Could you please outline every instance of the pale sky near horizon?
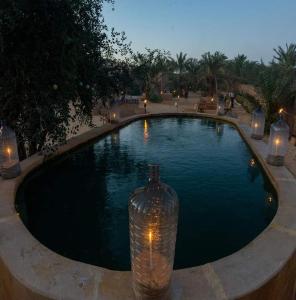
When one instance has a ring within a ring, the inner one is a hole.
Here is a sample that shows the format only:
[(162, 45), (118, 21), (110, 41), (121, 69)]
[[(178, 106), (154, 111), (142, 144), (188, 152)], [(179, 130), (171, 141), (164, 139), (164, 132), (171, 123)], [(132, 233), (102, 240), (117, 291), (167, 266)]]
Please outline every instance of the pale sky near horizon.
[(115, 0), (115, 10), (112, 12), (112, 6), (106, 4), (103, 12), (106, 24), (118, 31), (125, 31), (134, 51), (143, 51), (145, 47), (162, 49), (170, 51), (172, 56), (181, 51), (187, 53), (189, 57), (195, 57), (199, 58), (202, 53), (209, 51), (213, 52), (217, 50), (225, 53), (230, 59), (240, 53), (245, 53), (249, 59), (258, 61), (262, 58), (267, 64), (273, 57), (273, 49), (280, 45), (285, 46), (286, 43), (296, 43), (296, 0), (212, 0), (208, 1), (204, 0)]

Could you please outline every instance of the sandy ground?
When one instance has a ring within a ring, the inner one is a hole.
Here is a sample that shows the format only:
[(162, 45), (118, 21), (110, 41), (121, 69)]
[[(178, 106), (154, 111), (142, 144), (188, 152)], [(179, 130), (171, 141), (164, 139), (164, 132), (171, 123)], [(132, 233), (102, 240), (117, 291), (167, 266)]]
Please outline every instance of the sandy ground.
[[(179, 98), (181, 99), (173, 99), (173, 101), (168, 101), (161, 103), (147, 103), (147, 113), (173, 112), (193, 112), (196, 110), (196, 106), (199, 102), (201, 98), (194, 96), (187, 99)], [(296, 178), (296, 146), (291, 142), (289, 146), (288, 152), (285, 161), (286, 166), (293, 174)], [(242, 123), (251, 124), (251, 115), (244, 110), (240, 105), (236, 103), (235, 105), (234, 112)], [(93, 123), (95, 127), (99, 127), (104, 125), (101, 116), (93, 116)], [(79, 130), (77, 134), (81, 134), (91, 129), (89, 126), (84, 125), (80, 125)], [(143, 102), (140, 101), (139, 108), (143, 109)], [(215, 114), (215, 111), (211, 110), (205, 112)], [(124, 104), (119, 108), (124, 110)], [(267, 143), (268, 137), (263, 140)], [(175, 106), (176, 101), (178, 103), (178, 107)], [(70, 138), (74, 135), (69, 135), (68, 138)]]

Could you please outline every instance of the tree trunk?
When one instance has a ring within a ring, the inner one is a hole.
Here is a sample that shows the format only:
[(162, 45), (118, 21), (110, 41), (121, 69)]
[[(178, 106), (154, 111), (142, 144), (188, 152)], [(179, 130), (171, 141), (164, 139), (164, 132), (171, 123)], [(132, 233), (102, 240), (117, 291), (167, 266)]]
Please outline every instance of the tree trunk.
[(215, 82), (215, 94), (219, 93), (218, 92), (218, 83), (216, 75), (214, 78)]
[(36, 142), (31, 142), (33, 141), (29, 142), (29, 156), (30, 156), (34, 155), (37, 151), (37, 146)]
[(18, 149), (19, 157), (20, 161), (21, 161), (27, 158), (27, 155), (24, 142), (22, 141), (18, 141)]

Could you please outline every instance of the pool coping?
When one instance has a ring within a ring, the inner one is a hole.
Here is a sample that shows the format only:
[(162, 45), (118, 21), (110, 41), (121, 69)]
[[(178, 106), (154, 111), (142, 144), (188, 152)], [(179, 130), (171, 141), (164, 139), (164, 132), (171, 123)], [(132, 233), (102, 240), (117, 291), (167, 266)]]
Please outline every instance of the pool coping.
[[(214, 119), (226, 122), (235, 126), (260, 163), (278, 193), (278, 210), (272, 222), (264, 231), (245, 247), (226, 257), (202, 266), (177, 270), (173, 274), (171, 289), (171, 299), (195, 299), (198, 294), (203, 300), (237, 299), (250, 294), (257, 290), (277, 275), (294, 255), (296, 247), (296, 181), (293, 175), (284, 167), (275, 167), (268, 165), (265, 161), (267, 146), (264, 142), (251, 139), (249, 126), (232, 118), (201, 113), (183, 113), (158, 113), (137, 115), (124, 119), (118, 123), (105, 125), (69, 139), (66, 144), (60, 147), (50, 158), (51, 159), (90, 142), (126, 125), (137, 120), (149, 117), (172, 117), (177, 116)], [(114, 271), (71, 260), (60, 255), (45, 247), (32, 236), (25, 226), (15, 210), (15, 197), (19, 186), (27, 175), (46, 161), (47, 157), (37, 154), (21, 162), (22, 174), (14, 180), (0, 180), (0, 280), (0, 299), (2, 294), (9, 293), (8, 289), (13, 288), (19, 297), (14, 299), (83, 299), (87, 300), (102, 299), (133, 299), (130, 271)]]

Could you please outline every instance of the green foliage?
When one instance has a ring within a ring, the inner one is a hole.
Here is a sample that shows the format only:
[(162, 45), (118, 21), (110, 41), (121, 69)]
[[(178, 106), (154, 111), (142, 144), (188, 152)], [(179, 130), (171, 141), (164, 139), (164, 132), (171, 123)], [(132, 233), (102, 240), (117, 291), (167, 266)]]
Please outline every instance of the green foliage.
[(296, 44), (286, 44), (286, 50), (285, 50), (280, 46), (276, 49), (274, 49), (274, 50), (276, 54), (274, 57), (275, 60), (283, 67), (288, 69), (292, 68), (296, 66)]
[(149, 100), (151, 101), (149, 102), (158, 103), (162, 102), (162, 99), (160, 95), (153, 93), (153, 95), (152, 93)]
[(254, 109), (258, 106), (258, 101), (253, 97), (247, 94), (240, 94), (238, 95), (237, 95), (236, 99), (243, 107), (248, 113), (252, 113)]
[(175, 66), (175, 72), (177, 73), (178, 79), (178, 95), (183, 96), (185, 96), (185, 94), (183, 94), (184, 89), (187, 89), (187, 87), (185, 83), (184, 82), (184, 78), (183, 76), (186, 71), (187, 54), (180, 52), (180, 53), (176, 55), (176, 59), (174, 62), (174, 60), (172, 61), (174, 66)]
[(169, 57), (169, 52), (158, 50), (160, 49), (154, 49), (152, 50), (147, 48), (145, 53), (140, 53), (138, 52), (132, 56), (131, 68), (131, 72), (134, 79), (140, 87), (141, 91), (145, 93), (146, 97), (150, 100), (151, 96), (154, 91), (153, 90), (157, 89), (160, 93), (160, 83), (162, 79), (163, 73), (167, 72), (170, 68)]
[(260, 80), (259, 84), (266, 106), (267, 119), (270, 124), (275, 120), (278, 111), (281, 106), (288, 107), (293, 105), (295, 101), (296, 93), (296, 45), (292, 44), (290, 45), (286, 45), (286, 51), (281, 46), (274, 50), (277, 55), (273, 58), (276, 60), (272, 62), (270, 66), (266, 66), (259, 76)]
[(222, 75), (223, 73), (223, 67), (225, 66), (227, 58), (223, 53), (217, 51), (213, 55), (209, 52), (206, 53), (202, 55), (202, 58), (200, 62), (201, 66), (202, 74), (202, 79), (205, 80), (209, 90), (211, 96), (218, 93), (218, 77)]
[(174, 70), (177, 74), (182, 75), (186, 70), (187, 54), (180, 52), (180, 53), (176, 55), (176, 60), (172, 59), (171, 59)]
[[(42, 148), (46, 144), (53, 144), (63, 142), (69, 130), (69, 125), (73, 121), (91, 124), (91, 114), (94, 104), (99, 98), (109, 96), (120, 88), (122, 75), (125, 71), (126, 65), (115, 60), (113, 55), (120, 52), (124, 54), (130, 49), (125, 43), (125, 36), (117, 33), (113, 29), (109, 34), (103, 20), (102, 11), (103, 0), (27, 0), (23, 1), (13, 0), (2, 0), (0, 6), (0, 104), (1, 108), (0, 119), (6, 119), (11, 126), (15, 128), (18, 138), (21, 157), (31, 155)], [(78, 128), (72, 128), (73, 132)]]
[(195, 58), (188, 58), (186, 62), (186, 69), (185, 80), (186, 80), (190, 90), (196, 91), (200, 88), (199, 79), (201, 75), (201, 69), (200, 62)]

